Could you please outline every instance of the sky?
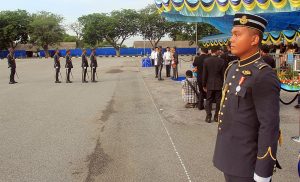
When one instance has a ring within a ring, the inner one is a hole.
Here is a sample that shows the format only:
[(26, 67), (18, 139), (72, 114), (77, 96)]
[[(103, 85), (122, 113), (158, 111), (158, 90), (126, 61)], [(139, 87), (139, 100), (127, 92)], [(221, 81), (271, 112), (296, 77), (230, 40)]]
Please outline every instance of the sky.
[[(0, 11), (5, 10), (14, 10), (21, 9), (26, 10), (31, 13), (35, 13), (41, 11), (48, 11), (53, 13), (58, 14), (64, 17), (64, 24), (69, 24), (76, 21), (78, 17), (89, 14), (94, 13), (106, 13), (110, 12), (114, 10), (129, 9), (134, 9), (138, 10), (144, 8), (149, 4), (153, 4), (155, 0), (12, 0), (9, 4), (8, 0), (7, 3), (2, 3), (0, 7)], [(126, 45), (131, 46), (134, 40), (140, 40), (140, 37), (135, 37), (125, 43)]]

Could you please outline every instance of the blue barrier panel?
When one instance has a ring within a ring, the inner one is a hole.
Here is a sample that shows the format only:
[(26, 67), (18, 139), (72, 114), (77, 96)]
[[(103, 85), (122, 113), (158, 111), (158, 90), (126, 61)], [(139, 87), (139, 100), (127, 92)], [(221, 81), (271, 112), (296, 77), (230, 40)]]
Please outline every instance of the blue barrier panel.
[[(120, 52), (122, 57), (123, 56), (136, 56), (147, 55), (151, 55), (151, 48), (121, 48)], [(114, 48), (97, 48), (96, 51), (96, 56), (116, 56), (116, 52)], [(195, 55), (196, 53), (196, 48), (177, 48), (177, 51), (179, 55)], [(71, 56), (74, 57), (80, 57), (82, 54), (82, 49), (71, 49)], [(22, 50), (17, 50), (19, 51), (15, 51), (15, 56), (18, 58), (25, 58), (26, 56), (26, 51)], [(6, 58), (8, 53), (8, 51), (0, 51), (0, 58)], [(60, 56), (65, 57), (66, 53), (66, 49), (61, 49), (60, 51), (59, 49)], [(45, 57), (45, 53), (44, 50), (40, 50), (42, 51), (39, 51), (39, 56), (41, 57)], [(55, 54), (55, 50), (49, 50), (49, 54), (52, 58)], [(92, 50), (90, 49), (86, 49), (87, 51), (87, 55), (90, 56)], [(162, 50), (165, 51), (165, 49)]]

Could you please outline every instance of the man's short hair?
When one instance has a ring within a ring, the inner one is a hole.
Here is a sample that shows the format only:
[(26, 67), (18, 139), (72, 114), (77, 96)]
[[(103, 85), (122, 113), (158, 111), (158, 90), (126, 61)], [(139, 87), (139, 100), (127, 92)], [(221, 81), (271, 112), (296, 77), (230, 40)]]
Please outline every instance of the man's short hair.
[(208, 48), (201, 48), (201, 52), (206, 53), (204, 54), (208, 54)]
[(268, 45), (262, 45), (261, 47), (261, 51), (265, 53), (269, 53), (270, 51), (270, 49)]
[(258, 46), (261, 46), (262, 44), (263, 36), (263, 32), (260, 31), (256, 29), (250, 28), (248, 29), (252, 32), (251, 33), (259, 36), (259, 42)]
[(191, 70), (187, 70), (186, 73), (186, 77), (192, 78), (193, 76), (193, 72)]
[(219, 48), (215, 46), (211, 48), (211, 52), (214, 53), (216, 53), (219, 49)]

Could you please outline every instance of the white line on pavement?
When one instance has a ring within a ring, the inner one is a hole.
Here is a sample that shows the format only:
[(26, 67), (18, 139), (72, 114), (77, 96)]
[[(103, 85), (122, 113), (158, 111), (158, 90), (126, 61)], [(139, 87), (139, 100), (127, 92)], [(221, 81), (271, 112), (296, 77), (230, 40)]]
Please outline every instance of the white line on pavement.
[(145, 80), (142, 78), (139, 66), (136, 63), (137, 68), (139, 69), (140, 79), (142, 79), (149, 96), (150, 96), (152, 102), (155, 107), (156, 110), (159, 116), (161, 122), (166, 132), (173, 147), (174, 151), (176, 154), (179, 160), (184, 171), (189, 182), (193, 182), (192, 181), (189, 174), (181, 157), (181, 155), (180, 155), (170, 134), (169, 131), (166, 126), (164, 120), (161, 115), (158, 108), (150, 91), (147, 85), (146, 84)]

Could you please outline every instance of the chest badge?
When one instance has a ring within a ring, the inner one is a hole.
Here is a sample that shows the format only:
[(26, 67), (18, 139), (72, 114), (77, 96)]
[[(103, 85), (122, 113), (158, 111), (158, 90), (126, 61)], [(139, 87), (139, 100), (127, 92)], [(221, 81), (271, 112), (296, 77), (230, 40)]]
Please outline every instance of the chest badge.
[(244, 76), (251, 76), (252, 74), (253, 73), (249, 70), (243, 70), (242, 73)]

